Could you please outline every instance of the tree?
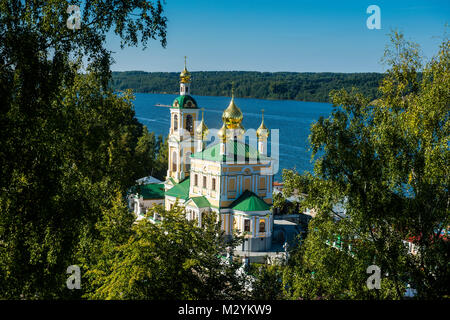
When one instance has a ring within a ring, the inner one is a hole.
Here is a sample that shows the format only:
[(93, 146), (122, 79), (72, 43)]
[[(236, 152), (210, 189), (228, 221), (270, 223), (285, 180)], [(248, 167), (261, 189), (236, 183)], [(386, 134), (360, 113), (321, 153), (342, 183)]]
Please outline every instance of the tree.
[(162, 136), (163, 135), (159, 135), (157, 140), (157, 144), (158, 148), (157, 152), (155, 168), (155, 177), (159, 178), (159, 179), (163, 180), (166, 175), (168, 166), (168, 156), (169, 152), (168, 145), (168, 137), (164, 140)]
[(88, 254), (93, 251), (82, 246), (94, 242), (98, 234), (95, 226), (105, 208), (111, 208), (116, 191), (124, 192), (137, 177), (134, 159), (135, 149), (143, 129), (135, 118), (129, 91), (118, 97), (109, 89), (111, 54), (105, 47), (105, 34), (111, 30), (122, 39), (122, 45), (146, 44), (149, 39), (160, 39), (164, 47), (166, 22), (160, 2), (138, 1), (123, 1), (114, 5), (109, 1), (73, 1), (84, 9), (80, 30), (70, 30), (65, 26), (68, 18), (67, 1), (1, 1), (0, 5), (0, 115), (0, 259), (0, 297), (33, 299), (78, 297), (79, 293), (65, 289), (67, 266), (79, 263), (81, 252)]
[[(450, 274), (449, 239), (441, 234), (449, 225), (449, 148), (449, 103), (450, 99), (449, 54), (450, 42), (445, 38), (437, 55), (422, 69), (418, 46), (405, 40), (402, 34), (394, 32), (391, 38), (392, 45), (387, 47), (385, 58), (390, 67), (380, 86), (381, 97), (374, 102), (357, 91), (340, 90), (332, 93), (334, 110), (328, 119), (321, 118), (312, 125), (310, 139), (315, 162), (313, 175), (304, 175), (309, 182), (303, 207), (316, 208), (317, 215), (310, 224), (307, 238), (286, 278), (293, 297), (364, 298), (387, 298), (402, 299), (407, 282), (417, 289), (419, 298), (442, 298), (449, 295)], [(367, 290), (365, 280), (368, 276), (364, 270), (373, 263), (382, 269), (381, 290)], [(285, 171), (285, 190), (304, 187), (294, 172)], [(418, 248), (418, 255), (408, 254), (404, 240), (412, 241)], [(344, 213), (338, 210), (339, 206), (345, 209)]]
[(151, 175), (153, 170), (156, 166), (157, 147), (158, 147), (155, 136), (153, 132), (149, 133), (146, 126), (144, 126), (142, 135), (139, 139), (136, 148), (136, 157), (137, 167), (139, 170), (141, 178), (142, 177)]
[[(233, 71), (199, 71), (191, 73), (195, 79), (195, 94), (202, 95), (225, 96), (229, 94), (232, 82), (236, 82), (236, 96), (243, 97), (273, 99), (292, 99), (306, 101), (330, 102), (329, 92), (334, 89), (350, 89), (354, 86), (358, 88), (365, 94), (373, 99), (379, 96), (377, 90), (379, 83), (384, 75), (380, 73), (327, 73), (263, 72)], [(170, 93), (177, 94), (176, 88), (178, 88), (179, 72), (159, 72), (125, 71), (112, 73), (112, 85), (114, 89), (119, 90), (132, 89), (137, 92), (154, 93)]]
[(252, 266), (255, 270), (250, 273), (255, 279), (252, 285), (252, 293), (251, 298), (257, 300), (280, 300), (284, 298), (283, 285), (282, 277), (283, 275), (283, 267), (275, 264), (273, 265), (254, 265), (257, 267)]
[[(88, 298), (97, 299), (230, 299), (243, 298), (248, 295), (245, 288), (246, 276), (237, 272), (240, 267), (240, 263), (226, 257), (229, 247), (235, 247), (242, 239), (236, 236), (231, 242), (226, 240), (214, 213), (203, 216), (201, 228), (196, 221), (186, 221), (184, 208), (176, 206), (171, 210), (167, 211), (160, 207), (153, 208), (162, 218), (161, 223), (153, 223), (146, 219), (142, 219), (132, 227), (130, 237), (113, 244), (106, 242), (102, 257), (97, 265), (87, 273), (92, 289), (87, 295)], [(109, 216), (117, 214), (113, 212), (104, 214), (105, 223), (102, 229), (105, 239), (110, 239), (110, 227), (114, 227), (114, 221)], [(127, 208), (121, 208), (125, 212)]]

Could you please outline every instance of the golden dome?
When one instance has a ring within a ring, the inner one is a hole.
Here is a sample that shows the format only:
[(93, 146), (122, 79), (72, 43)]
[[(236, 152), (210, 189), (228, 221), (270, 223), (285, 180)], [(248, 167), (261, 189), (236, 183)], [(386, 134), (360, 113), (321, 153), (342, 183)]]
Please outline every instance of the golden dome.
[(185, 65), (184, 69), (180, 74), (180, 79), (182, 83), (189, 83), (190, 81), (191, 74), (190, 73), (187, 69), (186, 66), (186, 55), (185, 58)]
[(231, 101), (230, 102), (228, 106), (224, 111), (222, 117), (222, 119), (228, 129), (232, 129), (243, 128), (241, 124), (243, 117), (243, 115), (241, 111), (236, 105), (234, 101), (234, 92), (233, 92)]
[(190, 82), (190, 78), (191, 76), (188, 70), (185, 68), (180, 74), (180, 78), (181, 82), (185, 83), (189, 83)]
[(205, 139), (207, 135), (209, 130), (204, 121), (204, 110), (202, 107), (202, 119), (200, 123), (197, 127), (195, 133), (196, 131), (197, 136), (199, 137), (203, 140)]
[(225, 124), (225, 122), (221, 128), (218, 132), (218, 136), (221, 141), (225, 141), (227, 138), (227, 129)]
[(262, 110), (262, 121), (259, 127), (256, 132), (258, 138), (267, 138), (269, 135), (269, 131), (267, 127), (265, 126), (264, 121), (264, 110)]

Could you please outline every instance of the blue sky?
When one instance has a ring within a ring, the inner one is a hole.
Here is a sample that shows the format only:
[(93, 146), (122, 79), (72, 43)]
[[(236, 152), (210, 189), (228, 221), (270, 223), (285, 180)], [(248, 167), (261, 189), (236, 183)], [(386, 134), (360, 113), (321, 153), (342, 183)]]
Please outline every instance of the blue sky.
[[(184, 56), (188, 56), (188, 70), (193, 71), (220, 71), (241, 70), (250, 71), (339, 72), (382, 72), (385, 68), (380, 62), (391, 29), (395, 28), (404, 33), (407, 39), (419, 43), (425, 56), (429, 58), (435, 54), (444, 34), (446, 23), (450, 25), (450, 1), (446, 0), (410, 1), (402, 0), (395, 1), (306, 0), (166, 0), (165, 13), (168, 19), (167, 38), (167, 46), (164, 50), (158, 41), (150, 42), (147, 49), (128, 47), (121, 50), (117, 37), (108, 36), (108, 48), (115, 52), (113, 56), (116, 62), (112, 67), (113, 71), (139, 70), (148, 71), (179, 71), (183, 68)], [(368, 30), (366, 20), (371, 15), (365, 12), (369, 5), (379, 5), (381, 12), (381, 29)]]

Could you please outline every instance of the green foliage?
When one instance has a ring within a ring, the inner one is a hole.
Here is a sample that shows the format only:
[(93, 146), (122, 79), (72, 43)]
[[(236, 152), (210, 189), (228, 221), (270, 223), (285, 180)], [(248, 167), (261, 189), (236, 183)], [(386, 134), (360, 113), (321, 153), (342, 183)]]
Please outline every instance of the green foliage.
[(162, 180), (166, 175), (168, 166), (168, 137), (164, 140), (162, 136), (163, 135), (159, 135), (157, 141), (157, 148), (158, 152), (155, 160), (155, 167), (154, 176)]
[(161, 135), (156, 139), (153, 132), (149, 133), (145, 125), (144, 127), (142, 136), (140, 137), (136, 147), (136, 153), (135, 158), (136, 162), (136, 169), (139, 170), (139, 175), (142, 177), (151, 175), (161, 180), (164, 180), (167, 171), (168, 161), (168, 139), (164, 141), (162, 135)]
[(281, 193), (277, 193), (273, 195), (273, 208), (275, 213), (280, 214), (286, 212), (286, 208), (287, 202)]
[[(71, 3), (83, 7), (83, 19), (80, 30), (70, 30), (66, 27), (68, 1), (2, 1), (0, 5), (0, 129), (0, 257), (0, 298), (9, 299), (77, 298), (80, 292), (66, 289), (66, 267), (82, 262), (80, 255), (88, 261), (89, 244), (94, 242), (98, 234), (95, 227), (103, 210), (111, 208), (117, 192), (123, 193), (140, 176), (135, 163), (136, 148), (143, 129), (134, 116), (130, 92), (118, 96), (106, 88), (110, 78), (110, 52), (104, 48), (105, 36), (111, 29), (122, 38), (124, 45), (135, 45), (157, 37), (165, 44), (165, 19), (159, 2), (154, 5), (147, 1), (126, 1), (114, 5), (109, 1), (75, 1)], [(79, 61), (86, 61), (85, 67)]]
[(299, 203), (295, 202), (288, 201), (283, 195), (282, 193), (278, 193), (273, 196), (273, 207), (275, 210), (276, 214), (281, 214), (279, 215), (288, 214), (298, 214), (300, 206)]
[(252, 294), (251, 298), (258, 300), (279, 300), (284, 298), (283, 283), (283, 267), (275, 264), (273, 265), (251, 265), (252, 269), (249, 273), (256, 278), (252, 285)]
[(335, 222), (330, 216), (320, 215), (310, 221), (308, 236), (301, 246), (294, 252), (284, 273), (284, 282), (288, 288), (288, 295), (293, 299), (386, 299), (397, 298), (392, 281), (388, 278), (382, 277), (381, 290), (369, 290), (366, 285), (366, 281), (369, 276), (366, 272), (367, 267), (374, 264), (373, 252), (354, 237), (353, 233), (349, 231), (351, 227), (346, 221)]
[[(329, 92), (334, 89), (358, 87), (364, 94), (373, 99), (379, 96), (377, 88), (384, 75), (376, 73), (305, 73), (283, 72), (271, 73), (267, 72), (225, 71), (218, 72), (212, 71), (209, 72), (192, 72), (192, 77), (195, 82), (195, 94), (207, 96), (228, 96), (231, 91), (231, 82), (235, 82), (235, 93), (237, 97), (275, 99), (287, 99), (307, 101), (329, 102)], [(179, 73), (148, 72), (138, 71), (128, 71), (126, 72), (113, 72), (112, 76), (113, 80), (112, 87), (116, 90), (132, 89), (137, 92), (152, 93), (169, 93), (176, 94), (179, 80)]]
[[(236, 246), (241, 240), (238, 236), (230, 242), (226, 241), (214, 214), (209, 214), (202, 219), (203, 227), (198, 227), (196, 221), (186, 221), (184, 208), (176, 206), (170, 211), (166, 212), (160, 207), (154, 207), (158, 214), (163, 218), (162, 222), (155, 224), (146, 219), (141, 220), (133, 226), (130, 237), (114, 243), (107, 242), (103, 244), (103, 254), (97, 265), (90, 270), (86, 275), (90, 282), (91, 291), (85, 296), (95, 299), (237, 299), (246, 297), (245, 283), (246, 277), (237, 273), (240, 264), (225, 258), (229, 246)], [(104, 217), (106, 227), (101, 231), (106, 239), (110, 238), (110, 227), (114, 226), (108, 212)]]
[[(437, 56), (428, 63), (419, 77), (421, 62), (417, 45), (405, 41), (402, 35), (394, 32), (392, 36), (392, 46), (387, 47), (385, 60), (391, 65), (380, 87), (380, 97), (376, 102), (357, 91), (333, 91), (332, 98), (335, 109), (328, 119), (321, 118), (312, 126), (310, 139), (315, 160), (314, 175), (304, 175), (301, 179), (295, 172), (285, 172), (285, 192), (305, 188), (304, 179), (309, 180), (306, 189), (307, 196), (303, 204), (316, 210), (317, 216), (312, 220), (303, 248), (296, 253), (285, 279), (293, 298), (314, 298), (321, 297), (337, 299), (358, 298), (402, 298), (407, 282), (417, 289), (419, 298), (442, 298), (449, 294), (450, 281), (449, 239), (440, 236), (442, 229), (448, 229), (450, 221), (448, 196), (449, 174), (449, 133), (450, 73), (449, 40), (444, 40)], [(374, 263), (382, 269), (382, 289), (369, 291), (365, 288), (366, 268)], [(412, 240), (418, 248), (418, 255), (408, 254), (402, 240)], [(340, 242), (337, 249), (332, 244), (337, 238)], [(346, 217), (338, 209), (340, 204), (345, 211)]]

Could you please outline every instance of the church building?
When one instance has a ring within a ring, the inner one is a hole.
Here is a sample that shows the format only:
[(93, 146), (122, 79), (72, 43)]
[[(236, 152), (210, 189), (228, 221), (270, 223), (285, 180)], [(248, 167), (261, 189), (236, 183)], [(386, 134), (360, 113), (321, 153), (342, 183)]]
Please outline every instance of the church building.
[[(170, 125), (168, 143), (168, 167), (166, 180), (164, 184), (164, 207), (168, 210), (176, 204), (185, 208), (186, 219), (198, 221), (199, 227), (207, 214), (215, 213), (225, 234), (231, 237), (234, 230), (244, 235), (245, 239), (240, 251), (267, 251), (271, 247), (273, 227), (273, 215), (271, 211), (273, 176), (270, 169), (272, 160), (267, 153), (267, 140), (270, 132), (264, 125), (264, 116), (258, 129), (246, 131), (243, 126), (243, 114), (234, 101), (234, 91), (228, 106), (222, 113), (222, 127), (211, 134), (197, 103), (191, 95), (191, 75), (186, 66), (180, 75), (180, 95), (174, 100), (170, 109)], [(257, 146), (245, 143), (245, 137), (256, 133)], [(213, 134), (216, 143), (206, 144), (206, 142)]]

